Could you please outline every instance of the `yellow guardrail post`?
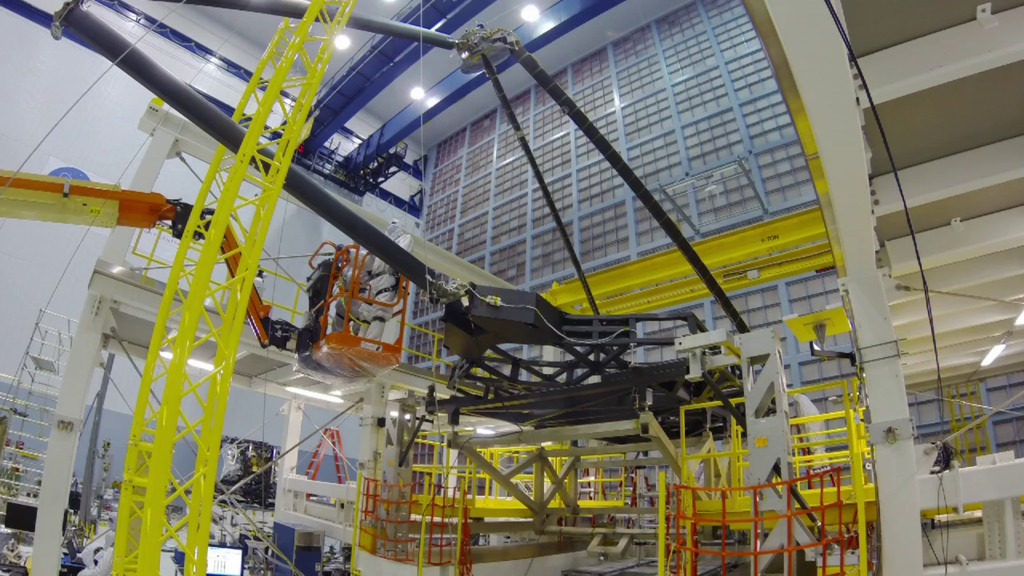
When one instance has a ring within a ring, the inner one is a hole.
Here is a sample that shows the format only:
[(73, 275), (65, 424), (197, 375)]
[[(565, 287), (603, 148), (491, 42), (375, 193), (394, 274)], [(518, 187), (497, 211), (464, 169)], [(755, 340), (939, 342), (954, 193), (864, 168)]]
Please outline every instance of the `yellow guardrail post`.
[(658, 496), (659, 500), (658, 509), (658, 527), (657, 531), (658, 553), (658, 576), (666, 576), (667, 560), (666, 554), (667, 544), (667, 498), (666, 475), (665, 471), (660, 471), (658, 477)]
[(357, 475), (357, 488), (354, 511), (355, 517), (353, 523), (353, 535), (352, 554), (350, 564), (350, 568), (353, 575), (358, 576), (362, 576), (361, 571), (357, 569), (357, 559), (360, 548), (361, 522), (361, 497), (363, 482), (363, 474), (360, 470)]
[[(861, 437), (859, 427), (854, 410), (855, 406), (851, 407), (850, 394), (851, 381), (848, 381), (843, 394), (846, 423), (849, 434), (849, 443), (851, 455), (851, 482), (858, 518), (858, 545), (859, 551), (858, 576), (867, 576), (868, 572), (867, 529), (865, 485), (864, 478), (862, 444), (865, 440)], [(858, 389), (854, 384), (853, 389)]]

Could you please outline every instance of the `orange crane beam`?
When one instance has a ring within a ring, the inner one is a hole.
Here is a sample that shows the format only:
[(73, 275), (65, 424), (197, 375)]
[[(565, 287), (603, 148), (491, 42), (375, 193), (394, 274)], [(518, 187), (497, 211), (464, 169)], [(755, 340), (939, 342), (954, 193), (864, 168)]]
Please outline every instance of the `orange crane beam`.
[[(114, 185), (29, 174), (0, 171), (0, 217), (16, 219), (111, 228), (118, 226), (142, 229), (150, 229), (160, 226), (169, 226), (175, 237), (180, 238), (192, 208), (189, 204), (167, 198), (159, 193), (124, 190)], [(264, 303), (258, 291), (253, 289), (247, 307), (247, 321), (262, 347), (269, 347), (272, 341), (268, 332), (271, 307)], [(241, 257), (233, 230), (229, 226), (221, 252), (229, 255), (225, 260), (230, 275), (235, 276)]]

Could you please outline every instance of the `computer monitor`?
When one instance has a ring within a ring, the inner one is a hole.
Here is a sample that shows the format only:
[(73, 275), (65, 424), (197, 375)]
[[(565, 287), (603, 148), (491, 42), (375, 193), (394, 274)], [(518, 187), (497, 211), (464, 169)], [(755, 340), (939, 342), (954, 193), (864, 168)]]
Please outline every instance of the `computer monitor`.
[(9, 501), (6, 505), (4, 524), (8, 529), (34, 533), (36, 528), (37, 508), (32, 506)]
[(210, 545), (208, 549), (207, 566), (207, 576), (243, 576), (244, 559), (243, 548), (219, 546)]

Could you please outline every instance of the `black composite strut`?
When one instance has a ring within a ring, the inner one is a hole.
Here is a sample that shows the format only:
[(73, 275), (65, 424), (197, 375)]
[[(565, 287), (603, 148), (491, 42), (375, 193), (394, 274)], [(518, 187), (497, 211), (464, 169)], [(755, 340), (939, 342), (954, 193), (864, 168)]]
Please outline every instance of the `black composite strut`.
[[(445, 49), (455, 49), (456, 41), (447, 34), (391, 20), (352, 14), (348, 23), (349, 28), (426, 44)], [(303, 0), (157, 0), (155, 1), (203, 6), (259, 13), (276, 16), (301, 19), (309, 8), (309, 3)], [(332, 19), (337, 8), (332, 7), (327, 11)]]
[(578, 105), (557, 83), (534, 56), (517, 39), (511, 49), (516, 60), (570, 118), (584, 134), (629, 187), (676, 246), (719, 304), (738, 332), (746, 333), (751, 330), (710, 270), (676, 224), (624, 159)]
[[(247, 132), (187, 84), (173, 75), (126, 39), (75, 2), (67, 4), (55, 17), (54, 33), (59, 36), (60, 26), (65, 26), (129, 76), (230, 150), (237, 152)], [(431, 275), (427, 266), (411, 253), (401, 247), (385, 234), (364, 220), (343, 203), (340, 197), (323, 188), (304, 170), (291, 166), (286, 176), (285, 189), (296, 199), (350, 237), (354, 243), (362, 246), (424, 290), (430, 290)], [(253, 162), (264, 162), (268, 160), (265, 156), (259, 156)]]
[(521, 126), (501, 83), (494, 67), (486, 55), (481, 55), (481, 60), (485, 71), (491, 82), (495, 92), (525, 156), (537, 181), (543, 197), (562, 239), (576, 273), (580, 281), (594, 315), (600, 314), (597, 304), (567, 230), (539, 165), (526, 138)]

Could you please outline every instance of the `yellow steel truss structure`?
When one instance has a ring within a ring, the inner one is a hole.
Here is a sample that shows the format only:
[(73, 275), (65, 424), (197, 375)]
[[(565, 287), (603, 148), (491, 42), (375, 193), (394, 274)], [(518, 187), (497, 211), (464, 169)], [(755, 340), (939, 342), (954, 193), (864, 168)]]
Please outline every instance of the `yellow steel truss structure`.
[[(987, 425), (973, 425), (975, 421), (982, 419), (987, 415), (984, 407), (985, 403), (982, 393), (982, 383), (977, 381), (962, 383), (957, 383), (947, 388), (945, 401), (951, 416), (951, 433), (956, 434), (954, 441), (954, 447), (964, 460), (964, 465), (974, 466), (978, 456), (993, 453)], [(959, 434), (963, 429), (968, 429), (966, 433)]]
[[(258, 65), (233, 118), (248, 130), (237, 154), (220, 146), (203, 183), (168, 277), (167, 287), (156, 322), (134, 416), (123, 479), (114, 573), (120, 576), (160, 574), (161, 548), (171, 540), (185, 553), (185, 576), (206, 574), (207, 549), (223, 425), (238, 343), (245, 325), (246, 306), (259, 266), (259, 259), (290, 163), (302, 138), (308, 116), (332, 54), (334, 37), (346, 26), (356, 0), (313, 0), (302, 20), (285, 19)], [(196, 454), (195, 470), (191, 478), (175, 478), (171, 471), (174, 452), (189, 450), (194, 442)], [(199, 371), (188, 368), (194, 351), (204, 345), (217, 347), (211, 371)], [(229, 225), (240, 243), (236, 253), (220, 253)], [(185, 517), (173, 522), (166, 515), (167, 506), (180, 500), (185, 504)], [(241, 255), (235, 277), (225, 274), (225, 259)]]
[[(726, 291), (733, 292), (819, 270), (832, 267), (834, 262), (825, 225), (820, 210), (813, 208), (695, 242), (695, 247)], [(603, 314), (631, 314), (657, 311), (710, 297), (706, 287), (683, 258), (674, 249), (648, 256), (588, 275), (588, 282)], [(577, 279), (563, 284), (556, 284), (545, 295), (548, 301), (562, 310), (573, 312), (589, 312), (583, 287)]]

